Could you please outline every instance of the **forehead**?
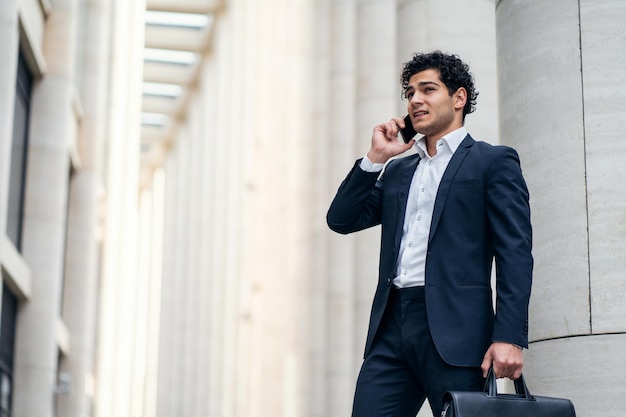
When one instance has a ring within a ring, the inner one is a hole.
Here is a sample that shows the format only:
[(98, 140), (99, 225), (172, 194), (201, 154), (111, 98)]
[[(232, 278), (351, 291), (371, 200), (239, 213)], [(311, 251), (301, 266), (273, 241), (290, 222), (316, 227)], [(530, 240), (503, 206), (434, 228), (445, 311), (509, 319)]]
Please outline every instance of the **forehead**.
[(420, 85), (427, 84), (433, 84), (443, 85), (443, 84), (440, 78), (440, 74), (439, 70), (435, 69), (427, 69), (414, 74), (409, 78), (408, 87), (411, 88), (411, 87), (416, 88)]

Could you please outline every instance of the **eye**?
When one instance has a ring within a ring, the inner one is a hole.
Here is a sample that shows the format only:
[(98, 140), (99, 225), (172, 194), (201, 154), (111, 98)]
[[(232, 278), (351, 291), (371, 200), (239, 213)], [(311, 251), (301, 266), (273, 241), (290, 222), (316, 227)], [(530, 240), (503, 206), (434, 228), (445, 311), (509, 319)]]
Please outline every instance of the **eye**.
[(405, 94), (405, 98), (410, 100), (414, 94), (413, 92), (408, 92)]

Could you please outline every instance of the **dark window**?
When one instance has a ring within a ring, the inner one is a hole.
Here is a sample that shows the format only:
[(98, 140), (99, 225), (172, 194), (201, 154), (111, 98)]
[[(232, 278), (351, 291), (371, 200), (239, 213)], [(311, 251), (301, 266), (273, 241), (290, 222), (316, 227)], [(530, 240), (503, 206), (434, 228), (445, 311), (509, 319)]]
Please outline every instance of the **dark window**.
[(5, 284), (3, 284), (2, 293), (2, 303), (0, 333), (0, 417), (10, 417), (12, 406), (12, 394), (13, 370), (15, 338), (15, 332), (18, 302), (16, 297)]
[(18, 250), (21, 250), (23, 217), (24, 194), (26, 181), (26, 164), (28, 153), (28, 133), (30, 110), (30, 102), (32, 86), (32, 76), (21, 53), (18, 62), (17, 84), (16, 90), (13, 135), (12, 146), (7, 222), (7, 234)]

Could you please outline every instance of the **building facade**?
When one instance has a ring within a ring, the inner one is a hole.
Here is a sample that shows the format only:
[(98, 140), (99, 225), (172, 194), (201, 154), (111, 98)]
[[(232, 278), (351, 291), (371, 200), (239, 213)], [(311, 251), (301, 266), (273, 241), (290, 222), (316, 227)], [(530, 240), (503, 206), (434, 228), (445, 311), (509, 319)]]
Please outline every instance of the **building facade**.
[(401, 66), (416, 51), (439, 49), (459, 54), (473, 70), (480, 93), (476, 112), (467, 117), (467, 129), (478, 139), (516, 147), (531, 192), (535, 271), (525, 375), (532, 392), (572, 398), (579, 416), (626, 416), (619, 406), (625, 392), (626, 288), (626, 183), (620, 179), (626, 147), (620, 137), (626, 125), (620, 104), (626, 100), (625, 48), (621, 28), (626, 16), (623, 1), (561, 0), (546, 2), (499, 0), (1, 0), (0, 9), (0, 255), (2, 282), (0, 341), (0, 417), (192, 417), (349, 416), (376, 279), (379, 230), (370, 230), (354, 236), (335, 236), (325, 225), (325, 212), (348, 168), (367, 151), (373, 125), (404, 113), (399, 81)]

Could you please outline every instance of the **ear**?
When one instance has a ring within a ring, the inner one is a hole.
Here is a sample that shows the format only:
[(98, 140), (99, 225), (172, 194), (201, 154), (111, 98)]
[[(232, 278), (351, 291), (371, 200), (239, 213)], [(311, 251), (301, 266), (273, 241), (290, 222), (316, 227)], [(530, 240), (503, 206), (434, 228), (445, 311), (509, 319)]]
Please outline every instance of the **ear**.
[(467, 91), (464, 87), (460, 87), (453, 95), (453, 98), (454, 108), (462, 110), (467, 102)]

